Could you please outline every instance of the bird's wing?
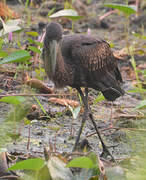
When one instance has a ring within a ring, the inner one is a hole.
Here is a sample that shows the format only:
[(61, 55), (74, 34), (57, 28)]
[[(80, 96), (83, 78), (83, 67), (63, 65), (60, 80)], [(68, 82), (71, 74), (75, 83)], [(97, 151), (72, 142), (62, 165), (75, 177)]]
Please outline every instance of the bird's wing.
[(109, 44), (104, 41), (99, 40), (87, 41), (83, 40), (85, 41), (80, 40), (82, 41), (78, 44), (77, 42), (72, 48), (72, 55), (74, 62), (83, 66), (83, 67), (88, 69), (88, 71), (96, 71), (101, 70), (104, 68), (113, 67), (111, 66), (115, 67), (116, 63), (115, 59), (111, 50)]
[(89, 87), (93, 88), (102, 92), (105, 98), (111, 101), (113, 101), (120, 96), (124, 94), (124, 92), (121, 88), (119, 82), (122, 82), (122, 78), (120, 73), (118, 69), (117, 63), (112, 51), (111, 50), (109, 44), (102, 40), (93, 38), (94, 39), (90, 38), (88, 42), (88, 38), (82, 38), (74, 44), (71, 49), (73, 63), (76, 64), (77, 73), (74, 83), (79, 84), (79, 86), (83, 85), (83, 87)]

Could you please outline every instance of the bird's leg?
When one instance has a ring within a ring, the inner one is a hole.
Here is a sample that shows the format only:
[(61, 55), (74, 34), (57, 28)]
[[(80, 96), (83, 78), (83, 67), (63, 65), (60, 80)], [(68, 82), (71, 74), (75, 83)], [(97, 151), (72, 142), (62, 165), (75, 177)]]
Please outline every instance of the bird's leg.
[(75, 151), (79, 142), (81, 133), (82, 133), (83, 128), (88, 117), (88, 105), (87, 100), (88, 96), (86, 95), (85, 97), (84, 95), (81, 89), (82, 88), (77, 88), (78, 91), (80, 95), (84, 105), (84, 112), (81, 124), (78, 134), (76, 139), (75, 144), (73, 148), (73, 151)]
[(113, 156), (111, 154), (108, 149), (104, 143), (104, 142), (100, 134), (96, 124), (93, 117), (90, 106), (89, 107), (88, 100), (88, 88), (85, 88), (85, 94), (83, 103), (84, 103), (85, 108), (86, 112), (88, 112), (89, 117), (91, 120), (97, 134), (99, 138), (99, 140), (100, 140), (102, 145), (103, 151), (101, 155), (103, 157), (107, 157), (108, 155), (111, 156), (111, 160), (114, 161), (115, 161)]
[(102, 145), (103, 151), (101, 155), (103, 157), (107, 157), (108, 155), (111, 156), (111, 160), (115, 162), (115, 159), (114, 158), (108, 149), (106, 145), (105, 145), (103, 140), (100, 134), (96, 124), (93, 117), (90, 106), (89, 107), (88, 100), (88, 88), (85, 88), (85, 100), (84, 105), (87, 109), (87, 111), (89, 115), (89, 117), (91, 120), (97, 134), (99, 138), (99, 140), (100, 140)]
[(82, 132), (82, 130), (86, 121), (89, 115), (89, 119), (90, 118), (92, 122), (96, 132), (101, 142), (103, 149), (103, 151), (101, 155), (103, 157), (107, 157), (108, 155), (111, 156), (111, 160), (115, 162), (115, 161), (114, 157), (113, 157), (104, 143), (102, 138), (99, 132), (93, 117), (90, 107), (88, 104), (88, 88), (85, 88), (85, 96), (83, 93), (81, 89), (79, 88), (77, 89), (80, 95), (84, 105), (84, 114), (82, 120), (81, 126), (79, 130), (78, 135), (76, 139), (75, 145), (74, 146), (73, 151), (76, 150), (77, 146), (79, 142), (80, 136)]
[(110, 119), (110, 127), (113, 128), (113, 124), (112, 120), (113, 110), (112, 112), (113, 108), (113, 102), (111, 102), (111, 106)]
[(100, 134), (95, 122), (93, 116), (91, 112), (91, 111), (90, 109), (89, 116), (92, 122), (96, 132), (101, 142), (103, 150), (102, 154), (100, 156), (105, 158), (109, 155), (110, 156), (112, 161), (115, 162), (115, 159), (114, 158), (108, 149), (106, 145), (105, 145), (103, 140)]

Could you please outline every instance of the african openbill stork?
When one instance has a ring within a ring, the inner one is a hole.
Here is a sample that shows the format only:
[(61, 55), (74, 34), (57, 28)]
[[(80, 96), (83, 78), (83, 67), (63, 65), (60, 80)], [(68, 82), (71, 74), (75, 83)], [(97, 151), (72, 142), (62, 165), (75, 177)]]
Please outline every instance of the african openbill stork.
[[(55, 86), (59, 88), (67, 86), (70, 86), (77, 89), (82, 99), (84, 106), (84, 113), (81, 126), (79, 130), (73, 150), (75, 150), (79, 141), (82, 130), (88, 115), (91, 120), (94, 126), (100, 140), (102, 144), (103, 150), (104, 155), (109, 155), (113, 158), (104, 143), (101, 137), (93, 118), (90, 108), (88, 104), (88, 88), (92, 88), (96, 90), (101, 91), (105, 98), (109, 101), (113, 101), (124, 94), (124, 90), (121, 89), (120, 84), (122, 82), (122, 78), (117, 65), (117, 61), (112, 52), (108, 43), (96, 36), (79, 34), (63, 35), (63, 30), (61, 25), (55, 22), (52, 22), (47, 25), (46, 29), (46, 33), (44, 39), (44, 44), (42, 56), (44, 63), (45, 70), (50, 80), (54, 82)], [(85, 94), (82, 92), (81, 87), (85, 87)]]

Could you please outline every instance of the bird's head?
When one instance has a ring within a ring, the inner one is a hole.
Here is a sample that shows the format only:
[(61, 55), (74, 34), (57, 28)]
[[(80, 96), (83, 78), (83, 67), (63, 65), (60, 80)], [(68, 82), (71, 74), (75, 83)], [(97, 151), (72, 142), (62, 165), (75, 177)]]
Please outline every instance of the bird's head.
[(54, 40), (58, 41), (62, 38), (62, 34), (63, 30), (61, 25), (55, 22), (52, 22), (48, 24), (46, 28), (46, 35), (45, 35), (48, 41)]
[(55, 22), (52, 22), (48, 24), (46, 28), (46, 33), (44, 39), (44, 43), (43, 52), (42, 56), (46, 67), (45, 68), (47, 73), (50, 78), (52, 78), (55, 72), (55, 70), (57, 59), (57, 55), (59, 47), (59, 42), (62, 38), (62, 34), (63, 30), (61, 25)]

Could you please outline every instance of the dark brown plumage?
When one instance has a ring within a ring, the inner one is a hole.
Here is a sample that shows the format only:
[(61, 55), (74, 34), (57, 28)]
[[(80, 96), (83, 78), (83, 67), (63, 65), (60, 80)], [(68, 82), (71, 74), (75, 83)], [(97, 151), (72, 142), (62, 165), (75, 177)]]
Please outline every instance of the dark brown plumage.
[[(122, 78), (118, 68), (116, 60), (110, 48), (108, 43), (101, 39), (96, 36), (76, 34), (64, 36), (62, 38), (62, 28), (59, 24), (52, 22), (47, 26), (46, 33), (44, 41), (43, 58), (45, 65), (45, 69), (47, 73), (49, 78), (53, 81), (56, 87), (63, 87), (68, 85), (74, 88), (85, 87), (92, 88), (102, 92), (107, 100), (113, 101), (120, 96), (124, 94), (124, 91), (121, 89), (120, 84), (122, 82)], [(52, 67), (52, 60), (51, 53), (49, 49), (49, 44), (56, 40), (58, 42), (55, 46), (57, 52), (56, 59), (56, 63), (55, 67)], [(51, 68), (55, 68), (53, 73)]]
[[(77, 34), (62, 36), (62, 27), (58, 23), (52, 22), (46, 27), (46, 34), (44, 40), (44, 45), (42, 57), (45, 65), (45, 69), (48, 76), (54, 83), (56, 87), (63, 87), (67, 85), (77, 89), (81, 96), (86, 110), (90, 114), (89, 112), (90, 110), (86, 101), (88, 93), (88, 88), (92, 88), (96, 90), (101, 91), (106, 99), (110, 101), (113, 101), (120, 96), (124, 95), (124, 91), (121, 89), (120, 84), (122, 82), (122, 78), (117, 65), (116, 59), (113, 54), (108, 43), (101, 39), (96, 36)], [(85, 86), (86, 92), (85, 97), (80, 88)]]

